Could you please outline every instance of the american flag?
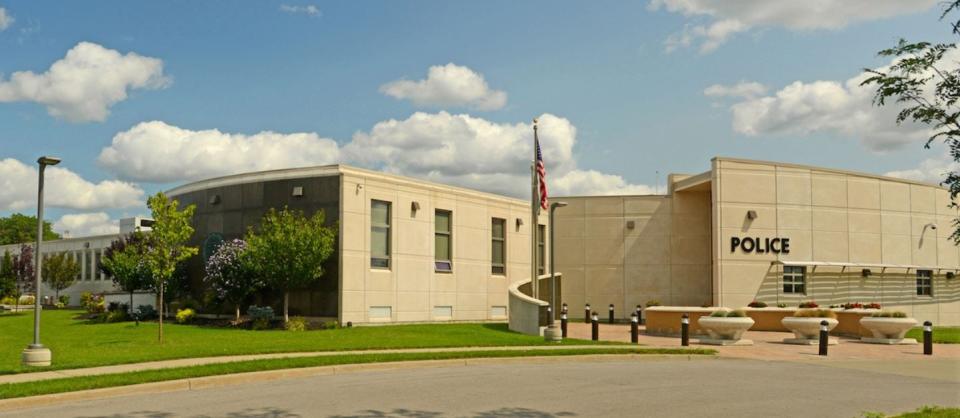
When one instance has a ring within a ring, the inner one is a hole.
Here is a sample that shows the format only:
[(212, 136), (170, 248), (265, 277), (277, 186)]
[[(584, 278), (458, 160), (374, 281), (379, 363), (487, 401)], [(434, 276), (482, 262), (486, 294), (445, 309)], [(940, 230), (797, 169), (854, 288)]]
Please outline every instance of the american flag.
[(539, 185), (540, 205), (542, 209), (548, 209), (548, 199), (547, 188), (545, 178), (545, 167), (543, 161), (542, 154), (538, 138), (535, 142), (536, 150), (536, 169)]

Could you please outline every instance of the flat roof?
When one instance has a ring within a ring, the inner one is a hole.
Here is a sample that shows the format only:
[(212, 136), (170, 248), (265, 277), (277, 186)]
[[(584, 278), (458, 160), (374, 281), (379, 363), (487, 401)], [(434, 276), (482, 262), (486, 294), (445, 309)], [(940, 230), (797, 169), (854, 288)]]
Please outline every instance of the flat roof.
[(725, 161), (751, 164), (756, 164), (773, 165), (794, 168), (813, 170), (832, 173), (858, 176), (881, 180), (899, 182), (925, 186), (948, 190), (947, 188), (937, 184), (906, 179), (897, 177), (885, 176), (871, 173), (848, 170), (821, 167), (801, 164), (747, 159), (731, 157), (716, 156), (710, 161)]

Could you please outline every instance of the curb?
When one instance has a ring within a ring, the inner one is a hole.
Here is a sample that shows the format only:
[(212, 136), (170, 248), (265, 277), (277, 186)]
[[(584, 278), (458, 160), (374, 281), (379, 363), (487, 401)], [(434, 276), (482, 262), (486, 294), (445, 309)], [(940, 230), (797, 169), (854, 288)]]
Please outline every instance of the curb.
[(46, 407), (69, 402), (92, 400), (124, 396), (199, 390), (220, 387), (293, 378), (336, 375), (372, 371), (384, 371), (452, 367), (464, 367), (502, 364), (506, 365), (521, 363), (551, 364), (575, 361), (582, 362), (613, 362), (627, 360), (647, 360), (658, 361), (674, 359), (698, 360), (705, 359), (718, 359), (718, 355), (666, 354), (589, 354), (583, 355), (513, 357), (428, 360), (351, 364), (272, 370), (201, 377), (78, 391), (0, 400), (0, 413), (28, 408)]

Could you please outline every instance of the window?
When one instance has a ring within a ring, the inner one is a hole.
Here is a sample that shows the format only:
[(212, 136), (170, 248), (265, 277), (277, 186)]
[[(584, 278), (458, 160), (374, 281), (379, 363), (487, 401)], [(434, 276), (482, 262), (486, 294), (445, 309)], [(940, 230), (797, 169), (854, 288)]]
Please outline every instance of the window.
[(492, 239), (491, 259), (492, 271), (491, 269), (492, 274), (501, 275), (505, 275), (505, 248), (506, 244), (505, 240), (506, 236), (506, 219), (493, 218), (491, 231)]
[(932, 270), (917, 270), (916, 275), (916, 294), (919, 296), (932, 296)]
[(451, 218), (452, 212), (438, 209), (435, 213), (435, 270), (441, 272), (452, 272), (452, 252), (451, 248), (452, 240), (452, 233)]
[(93, 266), (93, 270), (94, 280), (102, 280), (104, 279), (103, 275), (99, 272), (99, 267), (102, 260), (102, 250), (97, 249), (95, 253), (95, 262)]
[(783, 292), (787, 294), (805, 294), (805, 276), (806, 268), (802, 266), (784, 266), (783, 275)]
[(92, 273), (91, 275), (89, 269), (91, 261), (89, 256), (90, 252), (84, 250), (82, 260), (83, 260), (82, 267), (82, 276), (85, 281), (93, 280)]
[(546, 256), (545, 249), (546, 225), (538, 225), (537, 242), (537, 270), (539, 275), (545, 274), (545, 260)]
[(391, 203), (383, 201), (373, 200), (371, 202), (371, 267), (390, 269), (390, 227)]

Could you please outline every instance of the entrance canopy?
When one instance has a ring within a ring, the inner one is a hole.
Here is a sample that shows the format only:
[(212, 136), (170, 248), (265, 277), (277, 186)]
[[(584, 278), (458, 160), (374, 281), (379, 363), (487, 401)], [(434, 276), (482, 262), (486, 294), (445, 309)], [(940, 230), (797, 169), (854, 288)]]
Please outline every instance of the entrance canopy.
[(914, 265), (893, 264), (873, 263), (834, 262), (818, 261), (788, 261), (776, 260), (771, 262), (771, 265), (796, 266), (809, 266), (814, 267), (823, 266), (849, 268), (877, 268), (882, 270), (889, 269), (920, 270), (930, 270), (941, 271), (945, 270), (956, 271), (959, 269), (955, 267), (930, 266)]

